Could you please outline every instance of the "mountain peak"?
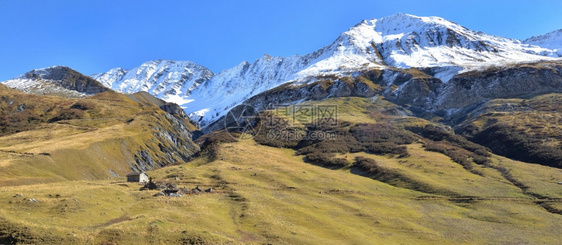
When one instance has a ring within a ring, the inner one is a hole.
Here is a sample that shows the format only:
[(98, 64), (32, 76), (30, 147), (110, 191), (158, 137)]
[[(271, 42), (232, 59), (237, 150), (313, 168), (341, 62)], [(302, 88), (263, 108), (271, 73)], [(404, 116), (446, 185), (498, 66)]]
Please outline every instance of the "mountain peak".
[(429, 18), (427, 17), (422, 17), (410, 14), (404, 13), (398, 13), (384, 17), (376, 19), (372, 19), (374, 20), (378, 20), (383, 21), (383, 20), (388, 21), (405, 21), (409, 22), (416, 21), (420, 21), (424, 18)]
[(4, 85), (30, 94), (51, 95), (57, 95), (65, 97), (79, 97), (103, 92), (109, 90), (97, 81), (70, 68), (65, 66), (53, 66), (48, 68), (35, 69), (17, 77), (11, 80), (5, 81)]
[(542, 35), (536, 36), (531, 37), (523, 41), (523, 43), (535, 45), (545, 48), (557, 50), (558, 54), (562, 57), (562, 29), (560, 29)]
[(205, 67), (190, 61), (178, 61), (162, 59), (143, 62), (140, 66), (128, 70), (120, 69), (113, 69), (107, 72), (98, 74), (91, 75), (91, 77), (97, 80), (106, 86), (116, 91), (124, 93), (132, 93), (144, 91), (171, 102), (180, 104), (185, 103), (181, 98), (188, 97), (193, 89), (208, 80), (214, 75), (212, 71)]
[(418, 31), (424, 29), (438, 26), (453, 30), (466, 30), (466, 28), (455, 23), (447, 20), (440, 17), (432, 16), (426, 17), (422, 17), (403, 13), (399, 13), (394, 15), (372, 20), (373, 23), (377, 23), (378, 28), (382, 31), (386, 31), (388, 33), (395, 33), (409, 31)]
[[(356, 45), (360, 49), (368, 49), (373, 43), (378, 44), (382, 44), (386, 42), (392, 42), (392, 45), (398, 45), (391, 49), (398, 48), (398, 52), (404, 51), (408, 53), (415, 51), (407, 51), (412, 47), (399, 47), (405, 42), (412, 46), (418, 46), (418, 49), (433, 46), (454, 46), (459, 43), (453, 42), (459, 37), (476, 35), (476, 32), (471, 31), (464, 27), (455, 23), (442, 18), (433, 16), (429, 17), (421, 17), (409, 14), (401, 13), (377, 19), (364, 20), (351, 28), (340, 36), (341, 41), (349, 40), (352, 45)], [(469, 41), (476, 38), (468, 37)]]
[(44, 68), (36, 69), (30, 71), (17, 77), (18, 78), (39, 78), (49, 80), (60, 80), (62, 76), (64, 76), (67, 72), (72, 71), (77, 72), (72, 69), (66, 66), (62, 66), (58, 65), (56, 66), (48, 67)]
[(148, 61), (142, 64), (196, 64), (196, 63), (189, 61), (181, 61), (166, 59), (158, 59), (156, 60)]
[(500, 37), (468, 29), (454, 22), (435, 16), (423, 17), (402, 13), (397, 14), (377, 19), (364, 20), (341, 35), (337, 42), (344, 46), (354, 46), (345, 50), (352, 50), (354, 54), (364, 56), (377, 63), (400, 68), (452, 66), (468, 68), (490, 65), (500, 63), (513, 63), (536, 60), (549, 59), (546, 57), (560, 57), (553, 50), (523, 44), (518, 40)]

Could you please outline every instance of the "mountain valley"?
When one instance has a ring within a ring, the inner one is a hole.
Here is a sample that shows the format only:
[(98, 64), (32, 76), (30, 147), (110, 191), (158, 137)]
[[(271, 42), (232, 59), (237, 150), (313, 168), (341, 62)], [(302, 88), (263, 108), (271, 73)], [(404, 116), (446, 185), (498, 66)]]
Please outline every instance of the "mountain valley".
[[(285, 57), (264, 56), (252, 63), (246, 62), (217, 73), (191, 61), (153, 60), (131, 69), (118, 68), (89, 76), (64, 66), (36, 69), (0, 84), (0, 244), (405, 244), (557, 244), (562, 238), (562, 101), (562, 48), (560, 30), (521, 41), (477, 32), (441, 18), (400, 14), (361, 22), (340, 35), (334, 42), (310, 54)], [(128, 182), (126, 176), (133, 172), (145, 172), (151, 178), (149, 184)], [(150, 183), (164, 188), (150, 188)]]

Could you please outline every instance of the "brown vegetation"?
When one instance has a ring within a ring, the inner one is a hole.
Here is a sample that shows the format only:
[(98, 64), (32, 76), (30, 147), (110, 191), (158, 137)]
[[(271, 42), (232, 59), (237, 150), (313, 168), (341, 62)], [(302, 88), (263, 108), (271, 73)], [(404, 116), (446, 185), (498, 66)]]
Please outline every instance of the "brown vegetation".
[(437, 126), (429, 124), (423, 127), (417, 127), (409, 128), (409, 130), (418, 134), (427, 139), (425, 146), (427, 151), (439, 152), (450, 157), (455, 162), (463, 166), (467, 170), (475, 174), (482, 175), (480, 171), (474, 169), (474, 163), (480, 165), (485, 165), (490, 162), (489, 157), (491, 156), (487, 148), (469, 141), (463, 137), (446, 130)]
[(496, 153), (507, 157), (526, 162), (539, 163), (544, 165), (562, 168), (562, 146), (557, 146), (545, 145), (542, 138), (534, 136), (516, 128), (516, 127), (503, 124), (497, 124), (480, 131), (472, 137), (473, 141), (487, 146)]
[(463, 125), (459, 126), (457, 130), (463, 135), (474, 142), (488, 147), (495, 153), (517, 160), (562, 168), (562, 116), (560, 112), (562, 108), (562, 94), (548, 94), (526, 99), (499, 99), (491, 101), (481, 107), (482, 112)]

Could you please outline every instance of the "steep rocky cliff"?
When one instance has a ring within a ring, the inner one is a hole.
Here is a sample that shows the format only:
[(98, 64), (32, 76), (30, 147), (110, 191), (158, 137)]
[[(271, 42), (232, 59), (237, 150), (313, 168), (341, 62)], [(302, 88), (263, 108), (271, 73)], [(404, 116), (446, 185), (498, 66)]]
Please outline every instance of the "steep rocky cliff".
[(496, 98), (509, 98), (535, 95), (556, 92), (562, 92), (562, 62), (541, 62), (539, 63), (522, 64), (503, 67), (496, 67), (488, 68), (482, 71), (475, 71), (461, 74), (455, 77), (445, 85), (439, 89), (439, 95), (425, 107), (434, 111), (445, 110), (458, 110), (466, 107), (472, 105)]

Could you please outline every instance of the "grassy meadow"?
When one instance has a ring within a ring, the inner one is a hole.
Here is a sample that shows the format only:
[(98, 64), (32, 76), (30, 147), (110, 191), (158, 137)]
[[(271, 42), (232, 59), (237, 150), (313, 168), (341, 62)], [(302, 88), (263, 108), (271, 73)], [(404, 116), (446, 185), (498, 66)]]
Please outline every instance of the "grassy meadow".
[[(89, 131), (77, 131), (74, 125), (59, 125), (55, 128), (33, 131), (35, 135), (46, 140), (30, 146), (19, 142), (27, 137), (25, 132), (2, 138), (3, 154), (10, 156), (9, 150), (37, 153), (29, 159), (46, 159), (32, 163), (45, 165), (45, 182), (25, 182), (28, 173), (36, 178), (42, 173), (26, 171), (25, 165), (9, 168), (11, 161), (0, 161), (0, 166), (14, 171), (0, 173), (2, 182), (13, 184), (0, 186), (0, 243), (57, 244), (557, 244), (562, 238), (562, 184), (562, 169), (516, 161), (491, 154), (485, 164), (476, 164), (469, 170), (444, 153), (425, 150), (429, 140), (416, 135), (410, 143), (399, 145), (406, 148), (408, 155), (373, 154), (362, 151), (345, 151), (332, 153), (343, 165), (336, 167), (312, 163), (295, 148), (271, 147), (250, 139), (215, 143), (193, 160), (150, 171), (149, 175), (157, 181), (188, 188), (214, 188), (214, 192), (186, 195), (179, 197), (153, 196), (160, 191), (140, 190), (142, 184), (126, 182), (124, 177), (90, 180), (75, 180), (48, 178), (56, 168), (49, 168), (48, 156), (38, 154), (48, 150), (52, 157), (66, 150), (48, 139), (48, 134), (57, 134), (57, 138), (87, 152), (111, 152), (123, 143), (122, 137), (139, 134), (138, 128), (121, 122), (95, 130), (100, 136), (89, 135)], [(401, 130), (407, 127), (422, 127), (430, 122), (399, 112), (383, 98), (341, 98), (320, 101), (326, 105), (337, 105), (342, 130), (350, 130), (357, 124), (390, 124)], [(368, 172), (353, 163), (359, 157), (374, 160), (378, 172)], [(450, 140), (439, 142), (462, 150)], [(135, 120), (131, 123), (150, 123), (150, 120)], [(38, 165), (33, 165), (29, 171), (40, 171)], [(76, 150), (64, 156), (78, 155)], [(296, 123), (296, 127), (304, 128), (308, 126)], [(110, 163), (98, 169), (111, 168)]]
[[(148, 173), (155, 179), (177, 183), (181, 187), (217, 188), (214, 192), (178, 197), (154, 197), (155, 191), (139, 191), (140, 185), (126, 182), (123, 178), (95, 181), (77, 181), (4, 187), (0, 191), (0, 214), (5, 231), (13, 232), (28, 243), (120, 244), (181, 243), (205, 243), (348, 244), (424, 244), (447, 243), (473, 244), (492, 243), (533, 243), (554, 244), (561, 239), (562, 216), (547, 211), (492, 169), (487, 170), (484, 177), (472, 174), (448, 159), (438, 157), (438, 153), (422, 151), (418, 145), (411, 145), (411, 156), (403, 159), (371, 155), (385, 165), (446, 194), (428, 194), (378, 181), (348, 169), (335, 170), (306, 163), (292, 150), (263, 146), (251, 141), (221, 144), (218, 154), (220, 160), (212, 161), (202, 158), (184, 164), (162, 168)], [(533, 170), (526, 184), (551, 197), (561, 197), (560, 187), (551, 185), (550, 177), (562, 178), (562, 173), (546, 167)], [(528, 171), (525, 164), (493, 157), (517, 173)], [(459, 193), (456, 197), (445, 195), (452, 192)], [(435, 160), (427, 163), (428, 156)]]

